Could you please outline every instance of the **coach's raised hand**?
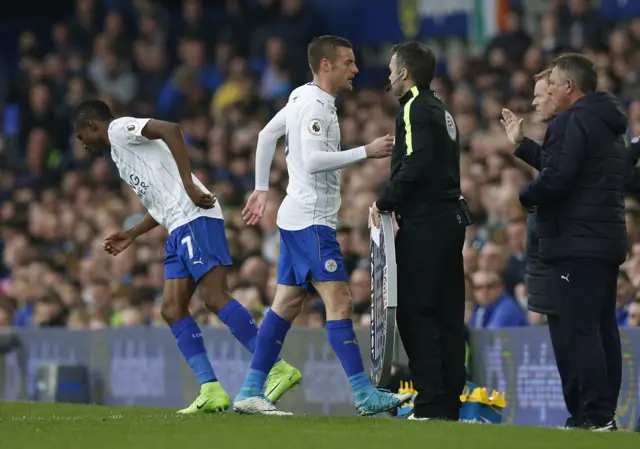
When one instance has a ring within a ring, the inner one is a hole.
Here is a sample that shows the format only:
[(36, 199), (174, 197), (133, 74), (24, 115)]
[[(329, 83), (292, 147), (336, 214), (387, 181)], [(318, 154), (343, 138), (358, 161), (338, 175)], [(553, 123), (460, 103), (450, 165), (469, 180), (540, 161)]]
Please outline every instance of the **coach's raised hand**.
[(375, 140), (369, 144), (365, 146), (367, 158), (379, 159), (389, 157), (392, 153), (394, 141), (394, 136), (386, 135)]
[(216, 199), (213, 194), (204, 192), (201, 188), (194, 183), (189, 183), (184, 185), (186, 191), (188, 195), (195, 205), (201, 208), (206, 209), (212, 209), (215, 205)]
[(520, 144), (524, 138), (523, 125), (524, 119), (517, 117), (513, 112), (508, 109), (504, 108), (502, 111), (502, 116), (501, 123), (505, 129), (508, 138), (511, 143), (516, 146)]

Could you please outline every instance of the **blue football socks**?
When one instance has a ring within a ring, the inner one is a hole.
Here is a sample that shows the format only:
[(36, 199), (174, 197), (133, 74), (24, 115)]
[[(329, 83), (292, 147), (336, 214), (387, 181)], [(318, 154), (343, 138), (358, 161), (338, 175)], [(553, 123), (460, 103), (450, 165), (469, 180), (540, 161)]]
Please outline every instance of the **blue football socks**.
[(188, 364), (196, 376), (201, 385), (209, 382), (213, 382), (217, 380), (214, 371), (206, 353), (201, 330), (193, 318), (189, 316), (171, 325), (171, 330), (177, 342), (179, 348)]
[(340, 362), (348, 378), (357, 400), (364, 399), (371, 394), (375, 390), (365, 373), (363, 362), (356, 336), (353, 327), (352, 319), (343, 319), (341, 320), (333, 320), (327, 321), (326, 326), (329, 341)]
[[(247, 309), (241, 304), (237, 300), (233, 299), (222, 308), (218, 315), (219, 319), (228, 327), (232, 334), (249, 352), (254, 353), (256, 345), (258, 330), (255, 320)], [(277, 357), (276, 362), (280, 360), (280, 357)]]
[(257, 337), (255, 351), (251, 364), (249, 372), (245, 380), (242, 390), (251, 394), (258, 394), (262, 393), (267, 376), (273, 366), (276, 362), (283, 346), (286, 335), (292, 324), (275, 313), (271, 309), (266, 315)]
[(234, 337), (248, 350), (252, 353), (255, 351), (256, 342), (258, 331), (255, 321), (247, 309), (240, 304), (237, 300), (233, 299), (222, 308), (218, 315), (219, 319), (228, 327)]

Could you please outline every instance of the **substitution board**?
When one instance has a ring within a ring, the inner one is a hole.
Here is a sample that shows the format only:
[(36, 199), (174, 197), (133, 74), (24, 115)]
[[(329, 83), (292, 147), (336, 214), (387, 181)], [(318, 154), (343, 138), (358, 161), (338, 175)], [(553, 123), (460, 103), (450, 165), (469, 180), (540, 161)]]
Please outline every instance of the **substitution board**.
[(381, 213), (381, 219), (380, 228), (371, 227), (370, 235), (371, 239), (370, 249), (371, 273), (371, 323), (370, 327), (371, 341), (371, 363), (370, 378), (375, 387), (384, 387), (389, 382), (394, 355), (396, 332), (397, 282), (397, 271), (395, 253), (393, 222), (390, 213)]

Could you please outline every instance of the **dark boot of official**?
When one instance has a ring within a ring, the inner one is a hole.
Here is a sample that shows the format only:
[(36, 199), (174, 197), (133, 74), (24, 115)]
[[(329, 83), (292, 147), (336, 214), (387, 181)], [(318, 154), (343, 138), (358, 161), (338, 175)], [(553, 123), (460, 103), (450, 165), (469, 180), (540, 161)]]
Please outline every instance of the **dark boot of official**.
[(586, 422), (581, 427), (587, 430), (598, 432), (613, 432), (618, 430), (615, 419), (605, 424), (594, 424)]
[(567, 418), (567, 419), (564, 426), (565, 429), (573, 429), (579, 427), (579, 426), (576, 422), (575, 418), (572, 416), (571, 416)]

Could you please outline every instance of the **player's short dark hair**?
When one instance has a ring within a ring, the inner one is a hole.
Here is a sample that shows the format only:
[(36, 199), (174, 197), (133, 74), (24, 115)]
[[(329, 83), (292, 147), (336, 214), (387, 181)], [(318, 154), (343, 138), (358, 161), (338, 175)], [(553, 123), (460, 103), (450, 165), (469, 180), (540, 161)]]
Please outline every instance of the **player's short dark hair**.
[(546, 69), (534, 75), (533, 79), (536, 83), (541, 80), (549, 81), (549, 79), (552, 69)]
[(597, 87), (597, 73), (593, 63), (590, 59), (583, 55), (575, 53), (567, 53), (556, 58), (552, 63), (551, 67), (565, 72), (568, 78), (573, 80), (580, 91), (585, 94), (595, 92)]
[(308, 62), (311, 69), (314, 74), (319, 72), (320, 66), (322, 59), (334, 60), (337, 49), (342, 47), (345, 48), (353, 49), (352, 43), (347, 39), (333, 35), (323, 35), (312, 39), (308, 46), (307, 50)]
[(83, 102), (76, 108), (74, 122), (77, 124), (81, 124), (85, 123), (89, 120), (108, 121), (114, 118), (113, 114), (108, 105), (104, 102), (100, 100), (87, 100)]
[(396, 62), (398, 71), (404, 68), (408, 71), (417, 87), (422, 88), (428, 88), (430, 85), (435, 75), (436, 65), (436, 58), (434, 53), (429, 47), (422, 43), (417, 41), (410, 41), (397, 44), (392, 48), (392, 54), (396, 54)]

